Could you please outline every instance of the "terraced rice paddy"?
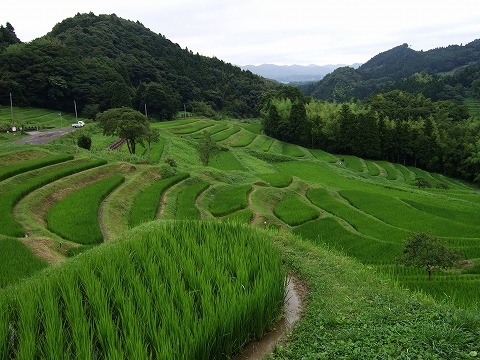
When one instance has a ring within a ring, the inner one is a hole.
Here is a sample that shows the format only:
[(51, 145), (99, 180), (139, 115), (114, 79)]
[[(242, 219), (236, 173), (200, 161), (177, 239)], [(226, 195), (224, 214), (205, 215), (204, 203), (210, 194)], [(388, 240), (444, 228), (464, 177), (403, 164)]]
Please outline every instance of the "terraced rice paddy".
[[(274, 228), (281, 232), (293, 232), (316, 246), (336, 249), (389, 276), (402, 285), (465, 308), (479, 308), (478, 284), (480, 273), (465, 273), (462, 268), (435, 274), (433, 283), (427, 283), (422, 271), (410, 272), (395, 264), (402, 251), (403, 242), (412, 232), (425, 231), (443, 238), (451, 247), (459, 250), (466, 261), (476, 263), (480, 257), (480, 226), (475, 220), (480, 212), (479, 188), (440, 175), (383, 161), (375, 161), (305, 149), (260, 135), (256, 125), (232, 122), (189, 119), (155, 124), (161, 131), (161, 140), (152, 147), (153, 165), (139, 161), (134, 165), (125, 165), (126, 170), (108, 179), (86, 186), (74, 175), (106, 163), (87, 152), (72, 156), (41, 147), (6, 149), (0, 153), (0, 182), (0, 225), (1, 241), (15, 237), (18, 256), (15, 249), (8, 253), (23, 258), (19, 264), (34, 263), (27, 248), (18, 246), (18, 239), (34, 243), (49, 236), (48, 229), (40, 230), (42, 222), (32, 223), (22, 201), (33, 204), (43, 201), (41, 188), (55, 184), (64, 192), (62, 179), (69, 179), (71, 193), (57, 202), (65, 208), (53, 209), (47, 219), (55, 214), (59, 221), (49, 229), (58, 234), (47, 240), (56, 245), (48, 250), (62, 257), (66, 251), (59, 246), (74, 248), (76, 240), (58, 230), (72, 225), (73, 234), (81, 234), (84, 228), (103, 224), (109, 234), (120, 234), (154, 219), (168, 220), (171, 234), (181, 228), (183, 219), (196, 220), (200, 224), (218, 224), (219, 237), (223, 237), (221, 222), (236, 223), (236, 230), (252, 229), (237, 223)], [(103, 254), (111, 251), (121, 257), (99, 271), (91, 278), (79, 271), (68, 270), (65, 275), (52, 275), (52, 281), (41, 280), (41, 286), (30, 282), (17, 290), (31, 295), (33, 303), (19, 302), (0, 292), (0, 300), (11, 304), (11, 309), (22, 309), (20, 317), (10, 318), (11, 313), (2, 313), (17, 329), (23, 347), (20, 354), (55, 354), (58, 348), (64, 349), (69, 356), (79, 351), (86, 356), (91, 353), (117, 356), (119, 351), (129, 354), (136, 352), (149, 356), (169, 354), (152, 345), (172, 341), (186, 341), (186, 349), (196, 349), (184, 329), (164, 330), (155, 335), (153, 331), (163, 313), (169, 324), (181, 321), (176, 316), (185, 311), (185, 316), (195, 320), (200, 310), (196, 290), (206, 275), (199, 272), (200, 280), (194, 278), (183, 287), (190, 289), (174, 311), (166, 305), (167, 316), (157, 305), (162, 299), (146, 300), (153, 286), (169, 291), (169, 283), (144, 281), (145, 273), (157, 274), (160, 270), (148, 265), (138, 265), (135, 253), (126, 254), (116, 248), (135, 246), (102, 244), (62, 266), (69, 270), (78, 261), (100, 266)], [(203, 342), (198, 351), (212, 354), (210, 350), (223, 348), (231, 352), (238, 349), (247, 338), (259, 336), (272, 321), (268, 320), (244, 337), (218, 344), (218, 328), (206, 339), (194, 331)], [(211, 158), (209, 166), (202, 166), (194, 145), (204, 130), (213, 131), (212, 139), (225, 148)], [(245, 286), (244, 278), (256, 268), (234, 270), (238, 265), (234, 255), (222, 271), (230, 272), (231, 278)], [(17, 276), (0, 276), (0, 287), (14, 283), (46, 266), (45, 262), (41, 262)], [(73, 224), (75, 216), (65, 216), (71, 207), (78, 215), (84, 206), (92, 216), (87, 225)], [(126, 269), (129, 279), (122, 285), (112, 274), (121, 267), (127, 258), (133, 261)], [(416, 176), (423, 176), (433, 187), (421, 190), (415, 184)], [(125, 155), (121, 151), (109, 153), (109, 161), (116, 164)], [(39, 327), (48, 340), (35, 343), (33, 334)], [(133, 290), (146, 294), (140, 311)], [(61, 319), (44, 325), (45, 315), (37, 315), (38, 311)], [(81, 290), (60, 286), (63, 281), (84, 286)], [(203, 258), (184, 261), (189, 266), (207, 256), (198, 251), (192, 254)], [(84, 298), (98, 302), (88, 310), (86, 318)], [(160, 260), (163, 249), (146, 257), (150, 260)], [(0, 344), (0, 351), (12, 352), (9, 341)], [(145, 327), (136, 322), (152, 317), (155, 322)], [(114, 293), (102, 285), (109, 282), (117, 286)], [(256, 298), (257, 310), (261, 313), (265, 304)], [(143, 234), (152, 225), (144, 225), (135, 234)], [(68, 308), (55, 308), (55, 302), (72, 305)], [(166, 165), (165, 159), (174, 159), (177, 167)], [(217, 287), (215, 291), (205, 290), (206, 297), (214, 298)], [(117, 318), (96, 316), (111, 313), (113, 308)], [(0, 340), (10, 331), (4, 327), (0, 331)], [(133, 311), (139, 312), (139, 320), (129, 315)], [(105, 200), (103, 190), (112, 195)], [(165, 264), (165, 269), (179, 264)], [(63, 335), (53, 329), (64, 329)], [(94, 199), (89, 191), (100, 196)], [(239, 327), (240, 320), (231, 320)], [(122, 175), (127, 181), (120, 185)], [(92, 289), (101, 288), (97, 295)], [(172, 352), (180, 345), (172, 345)], [(436, 187), (445, 183), (447, 188)], [(81, 239), (94, 239), (85, 235)]]

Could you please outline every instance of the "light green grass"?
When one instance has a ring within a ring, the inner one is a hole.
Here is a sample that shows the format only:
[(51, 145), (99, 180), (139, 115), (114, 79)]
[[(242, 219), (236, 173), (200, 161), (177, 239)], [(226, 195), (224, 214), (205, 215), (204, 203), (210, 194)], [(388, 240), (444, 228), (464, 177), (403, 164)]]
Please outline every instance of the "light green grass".
[(213, 122), (197, 121), (196, 122), (185, 124), (187, 125), (182, 125), (181, 127), (173, 129), (173, 132), (178, 135), (191, 134), (197, 132), (201, 132), (201, 131), (213, 126), (214, 124)]
[(250, 133), (242, 136), (235, 141), (230, 144), (230, 146), (235, 147), (243, 147), (247, 146), (253, 142), (253, 140), (258, 136), (255, 134)]
[(275, 140), (271, 138), (267, 138), (265, 142), (262, 145), (260, 149), (261, 151), (268, 152), (270, 149), (274, 141)]
[(68, 195), (63, 199), (55, 203), (48, 211), (46, 217), (46, 221), (48, 229), (65, 239), (81, 244), (87, 245), (99, 243), (103, 241), (103, 234), (100, 227), (98, 216), (100, 203), (105, 197), (125, 180), (124, 176), (115, 175), (99, 181), (98, 181)]
[(242, 129), (234, 124), (233, 126), (226, 130), (217, 133), (211, 136), (213, 141), (218, 142), (226, 140), (229, 138), (233, 135), (237, 133)]
[(344, 162), (347, 166), (350, 169), (357, 172), (364, 172), (364, 167), (363, 160), (355, 156), (348, 155), (344, 155), (340, 158), (342, 158)]
[(376, 164), (380, 166), (385, 172), (386, 178), (389, 180), (397, 180), (398, 177), (398, 173), (395, 167), (392, 163), (385, 161), (376, 161)]
[(295, 233), (311, 241), (316, 244), (325, 244), (359, 260), (364, 263), (371, 264), (381, 264), (390, 263), (400, 256), (404, 244), (398, 243), (392, 243), (379, 241), (348, 230), (335, 219), (331, 217), (325, 217), (297, 226), (294, 230)]
[(369, 175), (374, 176), (379, 176), (380, 174), (380, 170), (378, 166), (377, 166), (375, 162), (368, 160), (364, 160), (365, 164), (366, 164)]
[(342, 219), (356, 230), (362, 234), (386, 242), (394, 242), (401, 243), (411, 234), (406, 230), (397, 228), (364, 213), (353, 207), (349, 203), (342, 201), (342, 197), (334, 197), (331, 192), (320, 188), (310, 188), (306, 194), (307, 198), (315, 205)]
[(399, 199), (390, 196), (354, 190), (343, 190), (338, 192), (354, 206), (371, 215), (391, 225), (411, 231), (416, 232), (427, 232), (440, 237), (459, 237), (478, 238), (480, 233), (480, 228), (478, 226), (463, 224), (419, 211)]

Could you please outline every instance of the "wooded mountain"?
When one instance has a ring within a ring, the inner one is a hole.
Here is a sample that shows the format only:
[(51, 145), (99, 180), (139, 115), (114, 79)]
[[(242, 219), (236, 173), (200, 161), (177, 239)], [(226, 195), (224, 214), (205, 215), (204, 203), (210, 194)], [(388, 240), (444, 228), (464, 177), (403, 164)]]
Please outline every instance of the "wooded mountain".
[(241, 117), (256, 115), (255, 105), (259, 95), (275, 85), (269, 81), (216, 58), (209, 58), (181, 48), (160, 34), (155, 34), (140, 23), (123, 19), (114, 15), (97, 15), (90, 14), (79, 14), (56, 25), (49, 34), (28, 43), (16, 43), (12, 25), (1, 29), (2, 41), (0, 45), (0, 103), (9, 105), (9, 93), (12, 93), (16, 105), (44, 107), (72, 111), (73, 99), (85, 116), (93, 117), (97, 112), (116, 107), (131, 106), (143, 112), (147, 103), (148, 114), (160, 118), (170, 118), (186, 104), (187, 109), (211, 115), (217, 112)]
[[(252, 73), (283, 83), (309, 82), (321, 80), (324, 76), (338, 68), (345, 66), (344, 64), (328, 65), (315, 65), (313, 64), (305, 66), (299, 65), (285, 65), (263, 64), (261, 65), (247, 65), (241, 66), (242, 69), (251, 71)], [(362, 64), (352, 64), (352, 68), (357, 68)]]
[[(465, 45), (455, 45), (424, 51), (415, 51), (406, 44), (401, 45), (377, 55), (357, 69), (343, 67), (336, 70), (317, 83), (306, 85), (301, 88), (304, 94), (320, 99), (340, 101), (346, 101), (352, 98), (363, 99), (373, 94), (397, 89), (423, 94), (436, 100), (451, 100), (458, 96), (463, 96), (462, 91), (476, 90), (472, 88), (472, 81), (480, 78), (480, 74), (471, 75), (473, 68), (478, 66), (478, 62), (480, 58), (480, 38)], [(467, 71), (470, 82), (464, 83)], [(447, 72), (450, 76), (445, 76)]]

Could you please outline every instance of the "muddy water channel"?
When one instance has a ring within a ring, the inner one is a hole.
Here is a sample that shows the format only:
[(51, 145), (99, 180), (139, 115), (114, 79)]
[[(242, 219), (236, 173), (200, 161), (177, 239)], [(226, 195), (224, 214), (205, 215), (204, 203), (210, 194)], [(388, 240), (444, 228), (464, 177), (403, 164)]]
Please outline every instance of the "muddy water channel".
[(274, 351), (276, 345), (282, 336), (286, 334), (295, 323), (299, 320), (302, 308), (301, 300), (300, 298), (298, 289), (293, 279), (289, 278), (285, 288), (286, 292), (284, 307), (284, 318), (275, 324), (272, 330), (268, 333), (259, 341), (252, 342), (248, 344), (242, 353), (232, 358), (232, 360), (259, 360), (263, 358)]

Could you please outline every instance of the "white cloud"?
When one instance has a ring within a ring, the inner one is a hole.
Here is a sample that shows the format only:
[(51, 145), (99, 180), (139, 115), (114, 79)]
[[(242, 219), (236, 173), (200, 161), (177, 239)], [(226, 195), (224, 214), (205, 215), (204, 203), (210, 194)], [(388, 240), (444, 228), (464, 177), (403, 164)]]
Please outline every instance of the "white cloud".
[(21, 40), (28, 41), (45, 34), (57, 23), (80, 12), (114, 13), (121, 17), (140, 22), (153, 31), (164, 35), (172, 41), (201, 54), (216, 57), (235, 64), (255, 64), (266, 63), (289, 64), (316, 64), (364, 62), (378, 53), (406, 42), (417, 50), (470, 42), (480, 35), (480, 16), (470, 0), (443, 1), (439, 0), (388, 2), (381, 0), (365, 0), (361, 2), (352, 2), (348, 0), (339, 0), (329, 3), (307, 0), (297, 0), (289, 3), (271, 0), (246, 0), (242, 1), (208, 0), (198, 1), (190, 0), (162, 1), (144, 0), (134, 1), (116, 0), (100, 1), (86, 0), (79, 2), (45, 0), (41, 2), (35, 1), (9, 2), (3, 6), (0, 15), (0, 23), (5, 24), (8, 20), (14, 27)]

